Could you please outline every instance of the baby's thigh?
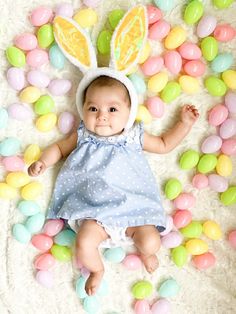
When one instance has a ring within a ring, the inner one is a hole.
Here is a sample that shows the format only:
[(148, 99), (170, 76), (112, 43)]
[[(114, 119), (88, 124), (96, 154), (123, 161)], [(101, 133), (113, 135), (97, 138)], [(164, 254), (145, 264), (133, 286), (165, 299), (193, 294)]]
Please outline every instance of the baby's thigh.
[(98, 224), (96, 220), (85, 219), (80, 225), (79, 228), (77, 235), (77, 245), (78, 243), (80, 244), (82, 243), (90, 245), (92, 244), (97, 245), (108, 238), (108, 235), (102, 226)]
[(145, 247), (147, 246), (154, 247), (159, 250), (160, 244), (160, 237), (159, 233), (157, 229), (154, 225), (144, 225), (142, 226), (128, 227), (126, 231), (126, 234), (132, 238), (133, 238), (135, 245), (141, 247)]

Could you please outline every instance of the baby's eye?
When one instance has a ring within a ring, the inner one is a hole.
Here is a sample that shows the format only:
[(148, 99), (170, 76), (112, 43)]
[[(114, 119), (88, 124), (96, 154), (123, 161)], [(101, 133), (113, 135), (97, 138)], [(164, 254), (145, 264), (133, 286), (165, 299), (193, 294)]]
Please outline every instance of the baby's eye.
[(111, 112), (116, 112), (118, 110), (114, 107), (112, 107), (108, 110)]
[(91, 106), (90, 108), (89, 106), (89, 111), (96, 112), (97, 110), (97, 108), (93, 106)]

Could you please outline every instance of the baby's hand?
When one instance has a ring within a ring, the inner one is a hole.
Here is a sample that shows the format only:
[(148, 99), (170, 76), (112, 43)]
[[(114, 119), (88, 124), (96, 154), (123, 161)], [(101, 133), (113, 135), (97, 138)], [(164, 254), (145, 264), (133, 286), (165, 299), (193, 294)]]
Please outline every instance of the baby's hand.
[(44, 162), (39, 160), (40, 161), (37, 161), (30, 165), (30, 167), (28, 169), (28, 174), (31, 176), (37, 176), (41, 174), (45, 171), (46, 167), (45, 163)]
[(199, 117), (199, 113), (195, 106), (191, 105), (185, 105), (182, 107), (181, 114), (181, 118), (182, 122), (190, 126), (192, 126), (198, 118)]

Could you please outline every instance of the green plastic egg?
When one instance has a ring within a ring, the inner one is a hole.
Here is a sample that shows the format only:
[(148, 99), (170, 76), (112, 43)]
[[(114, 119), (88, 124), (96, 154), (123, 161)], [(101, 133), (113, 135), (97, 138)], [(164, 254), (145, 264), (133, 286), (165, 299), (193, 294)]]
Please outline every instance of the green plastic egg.
[(177, 82), (171, 81), (169, 82), (168, 82), (162, 91), (160, 96), (163, 101), (167, 103), (169, 103), (176, 99), (180, 94), (181, 93), (181, 89), (180, 85)]
[(180, 231), (185, 237), (190, 238), (197, 238), (201, 236), (203, 229), (202, 224), (200, 222), (196, 221), (193, 221), (186, 226), (180, 229)]
[(40, 212), (40, 207), (35, 201), (31, 200), (21, 200), (17, 206), (21, 213), (26, 216), (31, 216), (36, 214)]
[(106, 249), (104, 253), (104, 255), (105, 259), (111, 262), (118, 263), (119, 263), (125, 258), (126, 254), (123, 248), (119, 247), (115, 247), (115, 248)]
[(213, 0), (213, 2), (214, 6), (215, 6), (219, 9), (224, 9), (229, 7), (233, 2), (233, 0)]
[(9, 138), (5, 138), (0, 144), (0, 155), (5, 156), (11, 156), (15, 155), (20, 151), (20, 147), (21, 143), (20, 143), (19, 139), (18, 139), (14, 137), (7, 137)]
[(85, 297), (83, 303), (83, 307), (86, 312), (90, 314), (94, 314), (98, 312), (100, 310), (100, 306), (98, 297), (96, 295), (94, 296), (89, 296)]
[(181, 246), (176, 247), (171, 250), (171, 255), (172, 259), (176, 266), (181, 267), (187, 262), (187, 256), (188, 256), (186, 248), (184, 246), (180, 245)]
[(134, 297), (134, 298), (139, 299), (144, 299), (148, 297), (152, 294), (153, 290), (153, 288), (152, 284), (148, 281), (143, 280), (138, 282), (133, 285), (131, 290)]
[(39, 115), (43, 115), (52, 112), (52, 111), (54, 107), (54, 100), (48, 95), (42, 95), (44, 96), (40, 96), (40, 97), (36, 102), (34, 106), (35, 113)]
[(172, 200), (176, 198), (182, 191), (182, 185), (178, 179), (172, 179), (168, 180), (165, 186), (165, 194), (168, 199)]
[(51, 24), (45, 24), (39, 28), (37, 34), (37, 36), (39, 47), (43, 48), (47, 48), (48, 47), (52, 44), (54, 40), (53, 29)]
[(200, 157), (198, 152), (194, 150), (188, 150), (182, 154), (179, 162), (180, 168), (184, 170), (188, 170), (194, 168), (197, 164), (198, 162)]
[(176, 296), (180, 289), (180, 288), (175, 279), (171, 278), (163, 282), (160, 287), (158, 291), (160, 297), (166, 298), (171, 297), (172, 297)]
[(200, 1), (196, 0), (192, 0), (187, 6), (184, 13), (184, 20), (188, 25), (192, 25), (199, 21), (203, 14), (203, 5)]
[(226, 91), (227, 91), (227, 87), (225, 83), (220, 79), (214, 76), (209, 76), (205, 81), (205, 86), (210, 94), (213, 96), (221, 96), (225, 95)]
[(108, 16), (108, 18), (111, 28), (114, 30), (118, 24), (120, 20), (121, 20), (125, 13), (124, 10), (118, 9), (114, 9), (116, 10), (111, 11)]
[(16, 67), (23, 67), (25, 65), (26, 61), (25, 55), (23, 51), (16, 47), (12, 46), (6, 49), (6, 54), (8, 62), (12, 65)]
[(204, 174), (209, 172), (213, 170), (216, 166), (217, 162), (217, 157), (215, 155), (211, 154), (204, 154), (206, 155), (202, 155), (197, 166), (197, 168), (199, 172)]
[(70, 248), (65, 246), (61, 246), (57, 244), (54, 244), (51, 248), (50, 250), (52, 255), (54, 256), (54, 258), (60, 261), (65, 262), (70, 261), (72, 256), (72, 253)]
[(59, 245), (64, 246), (72, 246), (75, 240), (76, 234), (73, 230), (69, 229), (65, 229), (59, 233), (54, 237), (54, 242)]
[(207, 61), (211, 61), (217, 56), (218, 50), (218, 44), (217, 40), (213, 37), (211, 36), (207, 36), (209, 37), (206, 37), (202, 40), (201, 45), (200, 45), (203, 56)]
[(80, 276), (76, 282), (76, 292), (79, 298), (83, 299), (84, 298), (88, 296), (85, 290), (86, 279), (82, 276), (81, 277)]
[(31, 235), (29, 231), (27, 230), (23, 224), (16, 224), (13, 226), (12, 233), (14, 238), (21, 243), (25, 243), (23, 244), (29, 243), (30, 239), (31, 239)]
[(35, 233), (40, 232), (44, 224), (45, 220), (45, 215), (42, 213), (36, 213), (28, 218), (25, 224), (25, 226), (30, 233)]
[(223, 204), (227, 206), (230, 205), (236, 204), (236, 186), (232, 186), (228, 188), (225, 192), (221, 193), (220, 198), (220, 199)]
[(110, 43), (112, 35), (112, 33), (111, 32), (107, 30), (104, 30), (100, 32), (97, 39), (97, 46), (99, 53), (105, 55), (110, 53)]

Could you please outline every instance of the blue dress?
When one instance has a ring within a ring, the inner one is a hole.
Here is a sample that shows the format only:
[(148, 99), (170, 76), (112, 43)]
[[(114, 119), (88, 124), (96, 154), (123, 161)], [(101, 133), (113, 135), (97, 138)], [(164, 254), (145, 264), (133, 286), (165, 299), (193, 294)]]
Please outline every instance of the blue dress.
[(122, 133), (122, 134), (110, 137), (100, 137), (88, 131), (82, 121), (77, 131), (78, 137), (77, 146), (67, 158), (57, 177), (53, 194), (48, 211), (48, 218), (54, 219), (59, 218), (71, 220), (94, 219), (107, 226), (122, 227), (145, 225), (149, 224), (154, 225), (162, 232), (165, 228), (165, 214), (161, 202), (159, 194), (154, 177), (142, 150), (143, 136), (144, 131), (142, 123), (135, 123), (131, 129)]

